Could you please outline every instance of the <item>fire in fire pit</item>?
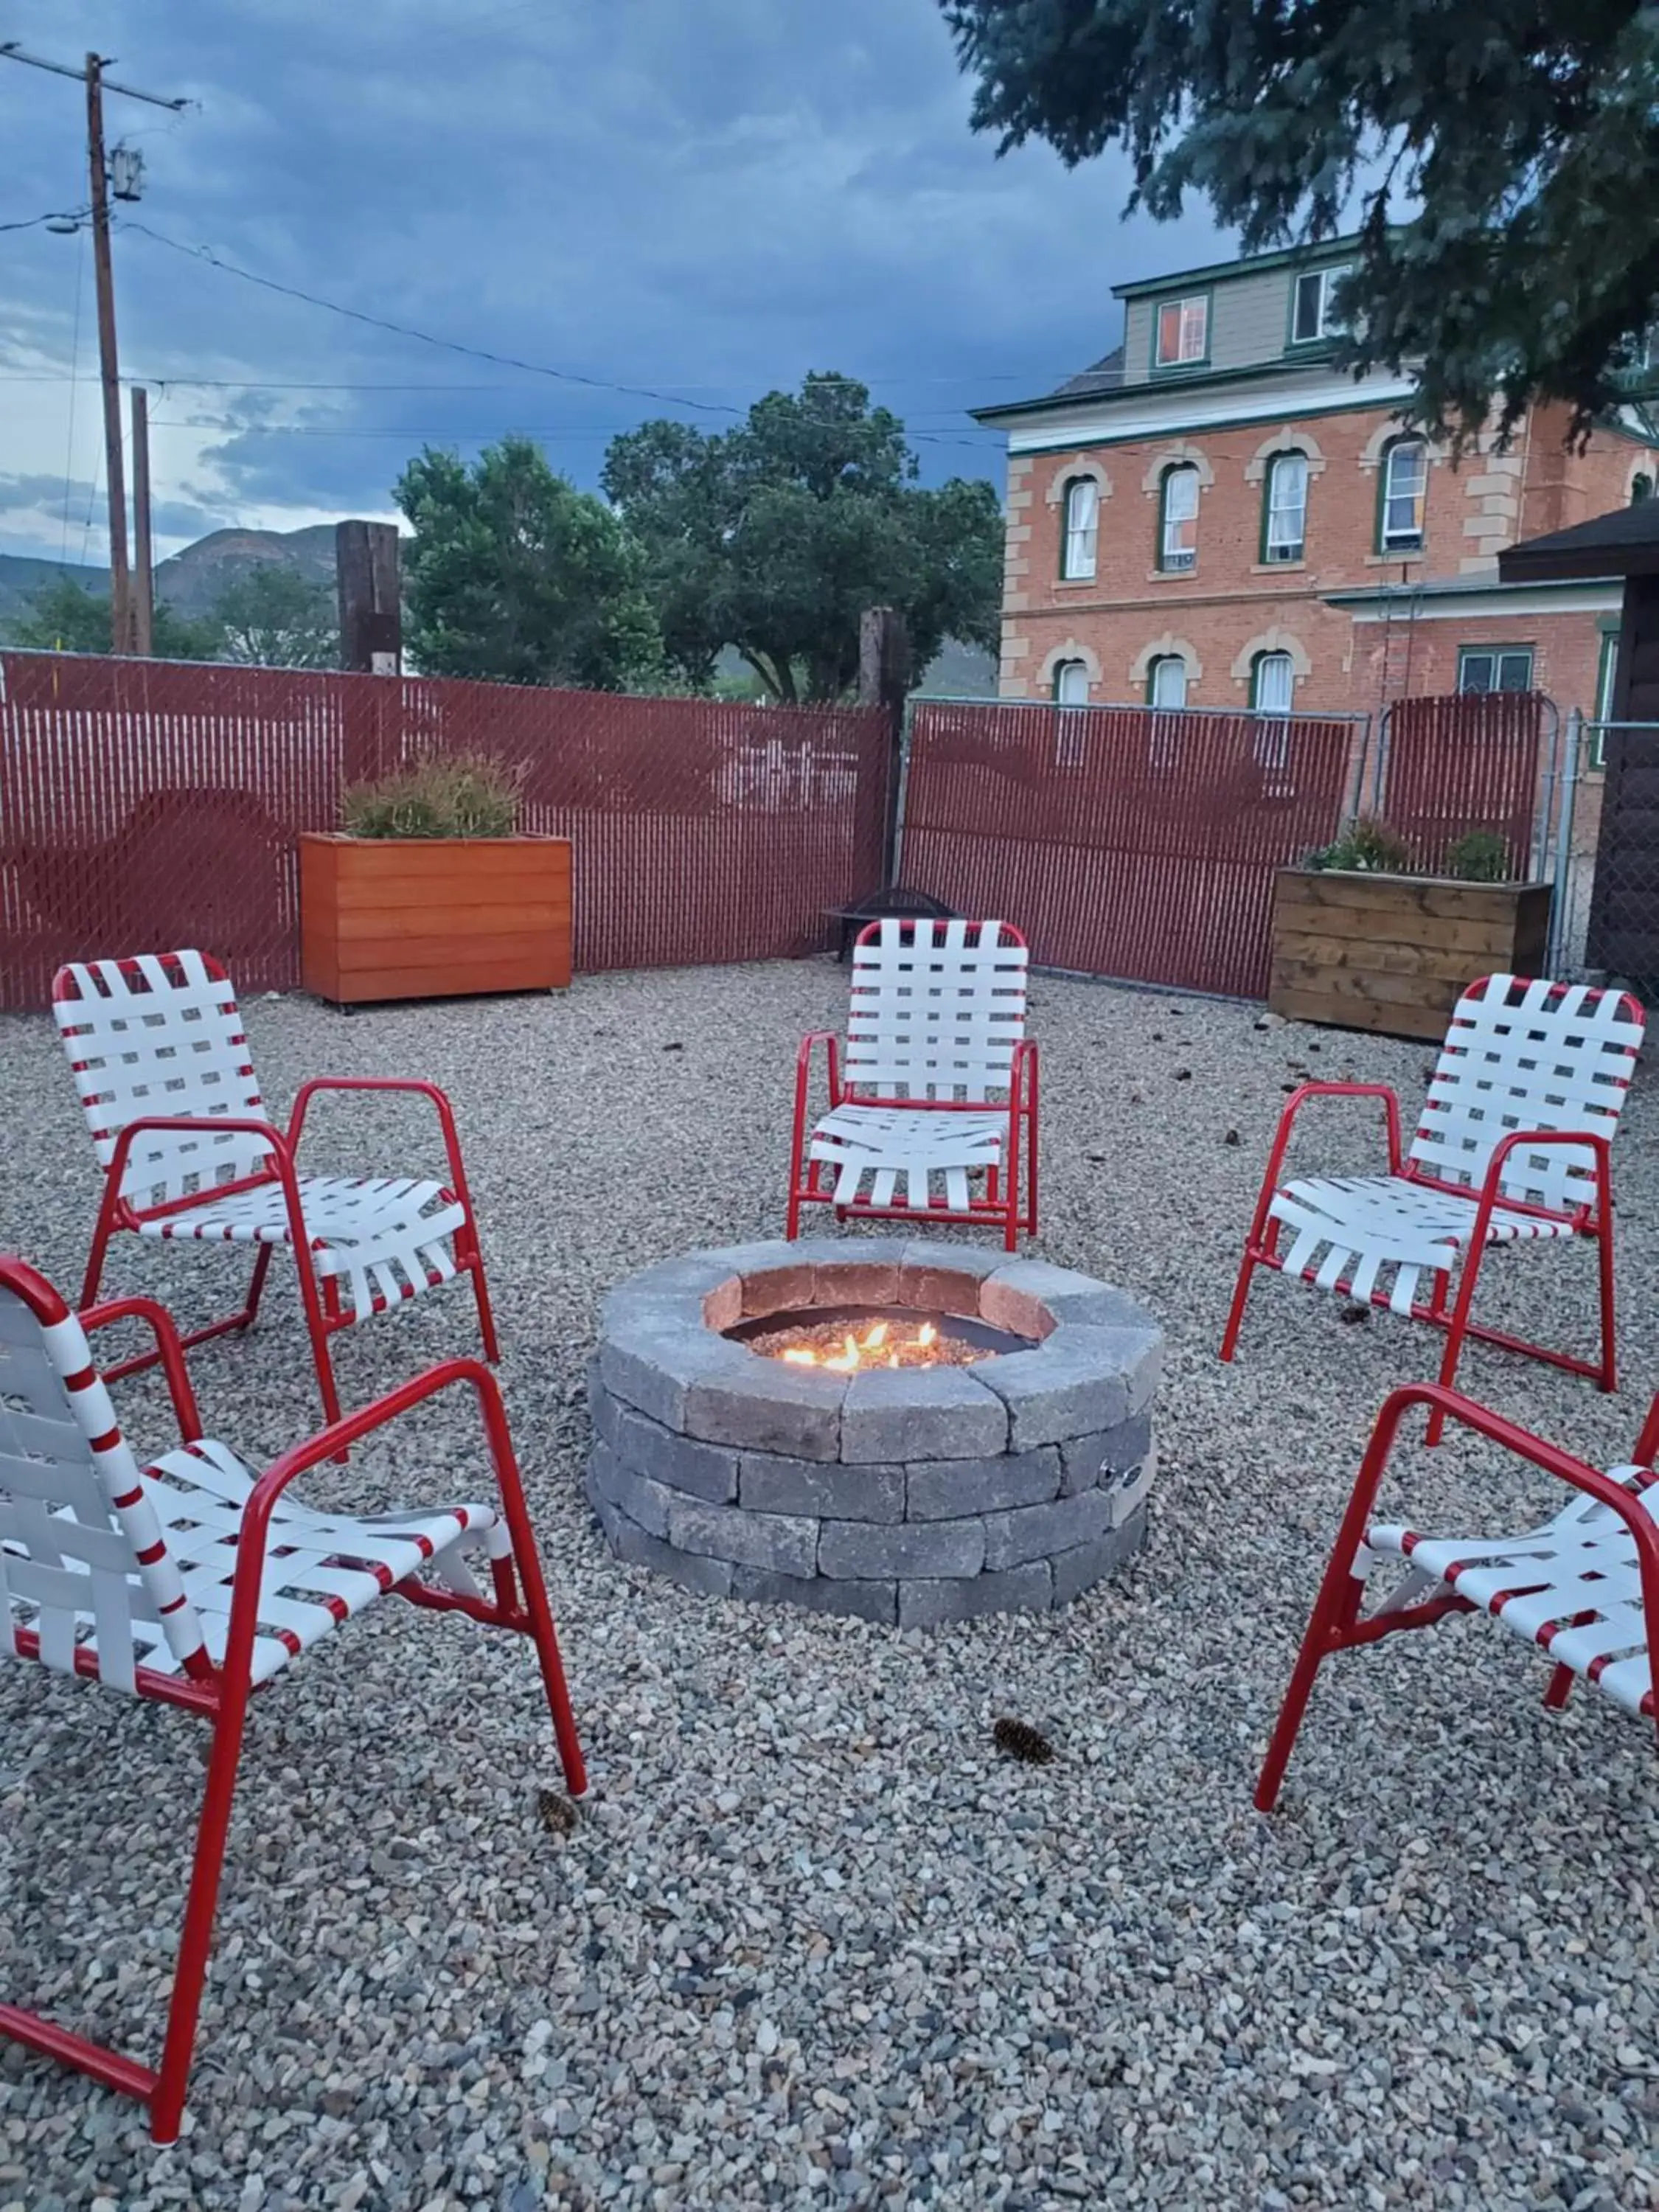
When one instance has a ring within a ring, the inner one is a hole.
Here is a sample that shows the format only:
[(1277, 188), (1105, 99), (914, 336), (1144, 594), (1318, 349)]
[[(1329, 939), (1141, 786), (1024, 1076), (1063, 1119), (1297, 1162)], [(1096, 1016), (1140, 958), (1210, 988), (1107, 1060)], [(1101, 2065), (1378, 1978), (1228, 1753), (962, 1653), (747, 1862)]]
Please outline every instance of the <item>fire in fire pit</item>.
[(868, 1370), (967, 1365), (996, 1357), (1000, 1352), (1030, 1349), (1030, 1340), (963, 1316), (923, 1313), (890, 1306), (878, 1314), (855, 1309), (816, 1309), (769, 1316), (745, 1322), (726, 1332), (757, 1353), (789, 1364), (844, 1374)]

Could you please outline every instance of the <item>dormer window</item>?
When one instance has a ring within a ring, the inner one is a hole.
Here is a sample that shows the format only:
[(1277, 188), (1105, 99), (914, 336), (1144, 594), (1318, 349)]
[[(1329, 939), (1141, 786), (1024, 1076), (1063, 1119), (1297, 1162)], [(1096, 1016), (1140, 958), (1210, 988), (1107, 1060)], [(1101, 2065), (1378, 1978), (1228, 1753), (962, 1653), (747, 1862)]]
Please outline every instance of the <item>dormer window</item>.
[(1198, 365), (1207, 358), (1209, 295), (1201, 294), (1160, 302), (1156, 313), (1154, 366), (1160, 368)]
[(1310, 343), (1340, 333), (1346, 326), (1335, 313), (1333, 303), (1339, 283), (1351, 273), (1347, 264), (1304, 273), (1295, 280), (1291, 335), (1292, 343)]

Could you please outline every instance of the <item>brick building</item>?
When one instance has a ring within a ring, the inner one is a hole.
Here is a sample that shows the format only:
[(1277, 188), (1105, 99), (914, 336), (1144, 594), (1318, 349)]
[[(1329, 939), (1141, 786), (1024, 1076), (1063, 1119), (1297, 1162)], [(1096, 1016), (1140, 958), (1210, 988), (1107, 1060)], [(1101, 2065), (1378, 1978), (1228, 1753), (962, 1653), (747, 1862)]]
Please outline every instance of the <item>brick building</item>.
[(1591, 580), (1515, 587), (1499, 583), (1498, 554), (1520, 538), (1561, 529), (1653, 490), (1659, 454), (1634, 417), (1597, 428), (1584, 452), (1566, 448), (1563, 410), (1536, 409), (1501, 453), (1486, 436), (1461, 465), (1402, 421), (1412, 381), (1377, 371), (1358, 380), (1330, 366), (1334, 297), (1352, 240), (1118, 286), (1126, 332), (1116, 351), (1047, 396), (975, 410), (979, 422), (1008, 434), (1006, 573), (1000, 684), (1005, 697), (1314, 712), (1374, 712), (1392, 697), (1464, 690), (1535, 688), (1593, 714), (1610, 698), (1620, 586)]

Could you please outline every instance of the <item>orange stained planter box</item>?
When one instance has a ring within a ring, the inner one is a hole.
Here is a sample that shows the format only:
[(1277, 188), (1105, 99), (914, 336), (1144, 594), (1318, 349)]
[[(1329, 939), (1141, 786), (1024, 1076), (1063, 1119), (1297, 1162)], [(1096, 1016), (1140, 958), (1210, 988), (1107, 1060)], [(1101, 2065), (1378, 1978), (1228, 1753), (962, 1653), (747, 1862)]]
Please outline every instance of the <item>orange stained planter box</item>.
[(563, 988), (572, 979), (572, 862), (569, 840), (540, 836), (465, 839), (362, 839), (338, 834), (304, 833), (300, 840), (301, 977), (304, 988), (335, 1004)]

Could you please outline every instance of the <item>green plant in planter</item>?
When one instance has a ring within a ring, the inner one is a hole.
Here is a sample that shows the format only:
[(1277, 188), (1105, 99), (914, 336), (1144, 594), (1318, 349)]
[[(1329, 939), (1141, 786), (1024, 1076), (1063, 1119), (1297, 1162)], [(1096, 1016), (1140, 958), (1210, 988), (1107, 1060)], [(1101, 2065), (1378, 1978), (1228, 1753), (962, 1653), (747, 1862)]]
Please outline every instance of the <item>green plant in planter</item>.
[(1414, 872), (1414, 859), (1407, 845), (1383, 823), (1363, 817), (1354, 822), (1340, 838), (1309, 855), (1306, 865), (1310, 869), (1396, 873)]
[(1494, 830), (1477, 829), (1467, 833), (1449, 845), (1445, 856), (1445, 873), (1460, 880), (1480, 883), (1498, 883), (1514, 880), (1507, 838)]
[(347, 787), (341, 796), (341, 825), (347, 835), (368, 839), (497, 838), (515, 834), (526, 770), (483, 754), (463, 754), (441, 758), (430, 755), (382, 779)]

